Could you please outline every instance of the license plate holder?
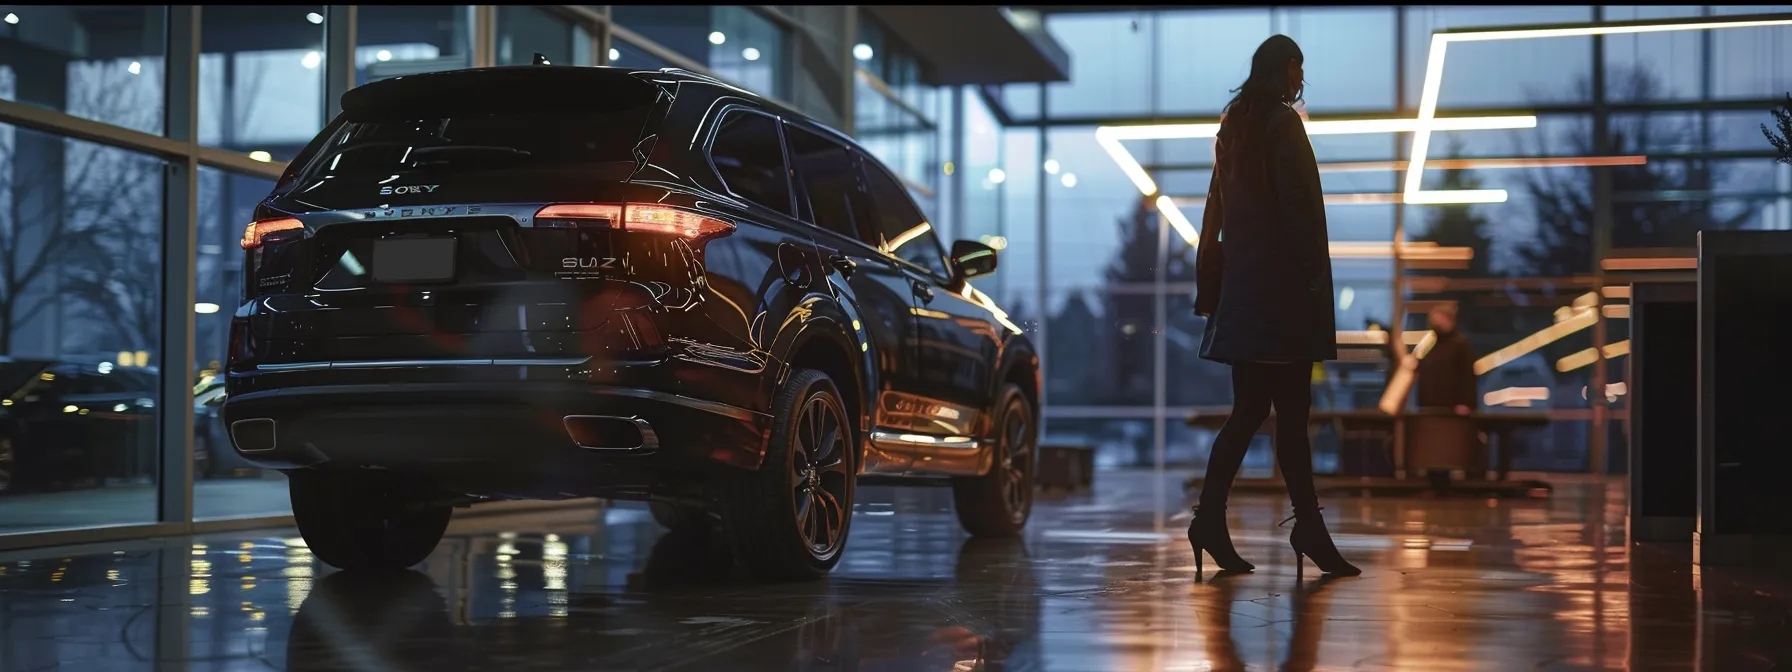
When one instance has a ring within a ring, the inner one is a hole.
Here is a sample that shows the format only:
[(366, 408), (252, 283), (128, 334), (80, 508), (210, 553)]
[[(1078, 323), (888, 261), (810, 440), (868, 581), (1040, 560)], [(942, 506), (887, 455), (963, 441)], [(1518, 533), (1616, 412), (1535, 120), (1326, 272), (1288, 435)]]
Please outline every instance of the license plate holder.
[(390, 284), (438, 283), (452, 281), (455, 276), (457, 237), (393, 238), (374, 240), (372, 273), (374, 281)]

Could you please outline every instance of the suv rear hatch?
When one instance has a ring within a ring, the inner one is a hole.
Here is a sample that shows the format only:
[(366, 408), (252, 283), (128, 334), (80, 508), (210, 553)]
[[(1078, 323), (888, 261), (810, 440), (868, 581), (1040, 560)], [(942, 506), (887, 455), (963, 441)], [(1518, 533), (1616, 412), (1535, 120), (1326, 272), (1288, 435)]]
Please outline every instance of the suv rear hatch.
[[(660, 299), (644, 290), (626, 260), (683, 242), (627, 235), (610, 226), (580, 226), (581, 221), (533, 221), (544, 203), (623, 203), (629, 196), (628, 180), (646, 160), (669, 97), (659, 86), (618, 70), (537, 66), (438, 73), (386, 80), (351, 91), (343, 100), (344, 112), (306, 152), (246, 233), (245, 297), (263, 299), (247, 335), (262, 342), (249, 358), (265, 362), (408, 358), (525, 357), (653, 349), (656, 329), (642, 309)], [(670, 269), (639, 269), (654, 277)]]

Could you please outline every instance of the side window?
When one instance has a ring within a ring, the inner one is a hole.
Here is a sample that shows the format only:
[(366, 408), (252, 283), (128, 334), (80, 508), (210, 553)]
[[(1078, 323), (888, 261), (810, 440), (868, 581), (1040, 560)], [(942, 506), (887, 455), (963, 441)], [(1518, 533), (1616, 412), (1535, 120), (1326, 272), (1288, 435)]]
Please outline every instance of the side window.
[(864, 161), (864, 171), (875, 211), (872, 218), (877, 232), (882, 238), (883, 248), (896, 256), (928, 270), (942, 278), (949, 277), (944, 250), (936, 234), (899, 182), (880, 167), (869, 161)]
[(847, 148), (820, 135), (792, 126), (786, 126), (788, 139), (801, 198), (808, 199), (805, 214), (811, 223), (853, 239), (864, 239), (858, 226), (863, 217), (855, 205), (862, 198), (852, 153)]
[(738, 109), (727, 112), (721, 122), (710, 151), (711, 158), (726, 187), (739, 196), (779, 212), (791, 213), (788, 173), (776, 119), (763, 114)]

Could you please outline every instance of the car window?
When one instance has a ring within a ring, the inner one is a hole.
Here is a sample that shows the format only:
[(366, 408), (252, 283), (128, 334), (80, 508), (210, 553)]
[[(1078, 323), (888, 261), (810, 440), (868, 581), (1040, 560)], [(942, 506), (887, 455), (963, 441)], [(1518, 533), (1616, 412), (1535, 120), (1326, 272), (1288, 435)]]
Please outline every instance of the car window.
[(863, 239), (858, 224), (860, 211), (855, 206), (862, 197), (851, 151), (844, 146), (818, 134), (787, 125), (789, 146), (800, 192), (805, 220), (853, 239)]
[(898, 257), (930, 271), (940, 278), (949, 278), (944, 250), (931, 225), (909, 197), (901, 184), (880, 167), (869, 161), (863, 161), (864, 172), (874, 206), (873, 222), (882, 238), (882, 248)]
[(63, 391), (68, 394), (81, 395), (116, 395), (127, 392), (146, 392), (149, 390), (132, 390), (139, 381), (133, 376), (120, 372), (101, 374), (88, 367), (72, 365), (66, 365), (51, 369), (59, 379), (68, 381)]
[(711, 158), (726, 187), (739, 196), (779, 212), (791, 213), (790, 184), (777, 122), (771, 116), (738, 109), (729, 112), (723, 117), (711, 148)]

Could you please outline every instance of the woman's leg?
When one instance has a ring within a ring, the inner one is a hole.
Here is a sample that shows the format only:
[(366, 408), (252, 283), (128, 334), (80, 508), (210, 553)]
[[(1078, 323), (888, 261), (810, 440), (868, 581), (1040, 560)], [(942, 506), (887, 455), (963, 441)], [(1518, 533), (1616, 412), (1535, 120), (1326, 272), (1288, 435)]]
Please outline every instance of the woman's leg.
[(1318, 506), (1312, 463), (1312, 451), (1309, 435), (1309, 416), (1311, 405), (1311, 363), (1276, 365), (1275, 371), (1269, 375), (1276, 418), (1276, 457), (1295, 511), (1316, 510)]
[(1205, 476), (1199, 499), (1201, 507), (1221, 508), (1225, 506), (1230, 489), (1252, 440), (1259, 431), (1270, 412), (1272, 403), (1272, 389), (1265, 374), (1273, 365), (1240, 362), (1232, 365), (1233, 410), (1214, 440), (1207, 464)]
[(1277, 459), (1292, 502), (1296, 522), (1289, 541), (1298, 555), (1308, 557), (1327, 574), (1346, 576), (1359, 575), (1361, 570), (1350, 564), (1339, 552), (1325, 527), (1320, 511), (1313, 474), (1311, 443), (1308, 434), (1308, 421), (1311, 403), (1311, 364), (1285, 365), (1273, 374), (1274, 404), (1277, 417)]

